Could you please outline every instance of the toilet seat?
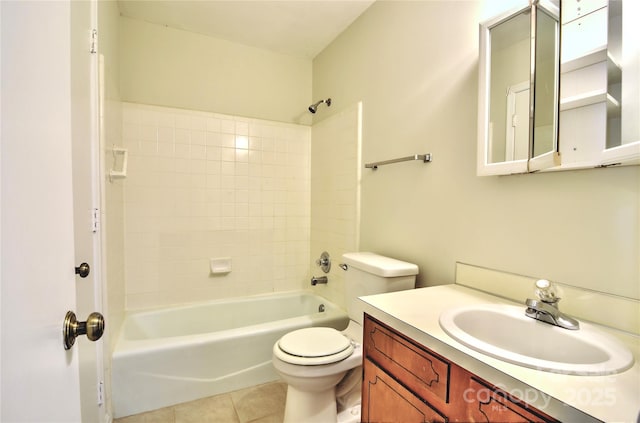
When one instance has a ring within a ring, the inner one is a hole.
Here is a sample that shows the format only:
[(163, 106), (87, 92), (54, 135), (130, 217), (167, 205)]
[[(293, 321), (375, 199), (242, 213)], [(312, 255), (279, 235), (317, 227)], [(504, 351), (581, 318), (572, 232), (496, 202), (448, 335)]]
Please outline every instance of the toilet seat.
[(350, 356), (354, 352), (354, 347), (350, 339), (335, 329), (323, 327), (314, 327), (296, 330), (286, 334), (277, 342), (274, 348), (274, 353), (276, 357), (283, 361), (291, 364), (304, 365), (321, 365), (334, 363), (342, 360)]

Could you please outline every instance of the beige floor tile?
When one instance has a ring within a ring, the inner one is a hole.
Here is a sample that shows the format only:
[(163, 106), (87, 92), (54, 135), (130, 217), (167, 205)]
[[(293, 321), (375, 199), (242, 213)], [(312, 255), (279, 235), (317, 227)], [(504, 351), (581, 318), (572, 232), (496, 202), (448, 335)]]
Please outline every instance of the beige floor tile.
[(286, 384), (281, 382), (276, 382), (249, 388), (233, 392), (230, 394), (237, 413), (241, 423), (256, 422), (282, 422), (284, 414), (284, 408), (286, 397)]
[(177, 405), (173, 407), (175, 414), (175, 423), (240, 423), (232, 402), (231, 396), (227, 394), (215, 396)]
[(175, 423), (174, 414), (173, 408), (167, 407), (169, 408), (164, 408), (123, 418), (115, 419), (113, 423)]
[(282, 423), (284, 419), (284, 411), (281, 413), (275, 414), (247, 422), (248, 423)]
[(284, 409), (286, 397), (286, 384), (282, 382), (275, 382), (256, 386), (230, 393), (202, 399), (115, 420), (114, 423), (282, 423), (284, 416)]

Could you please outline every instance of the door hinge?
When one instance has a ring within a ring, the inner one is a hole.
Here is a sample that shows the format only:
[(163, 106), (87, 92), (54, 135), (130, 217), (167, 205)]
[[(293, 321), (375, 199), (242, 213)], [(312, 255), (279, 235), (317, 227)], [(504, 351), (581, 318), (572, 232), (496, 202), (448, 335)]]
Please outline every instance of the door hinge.
[(104, 403), (104, 381), (100, 381), (98, 384), (97, 389), (97, 404), (98, 406), (102, 406)]
[(96, 234), (99, 230), (100, 224), (100, 213), (98, 208), (94, 208), (91, 212), (91, 231)]
[(91, 33), (90, 48), (90, 53), (94, 54), (97, 53), (97, 29), (92, 29)]

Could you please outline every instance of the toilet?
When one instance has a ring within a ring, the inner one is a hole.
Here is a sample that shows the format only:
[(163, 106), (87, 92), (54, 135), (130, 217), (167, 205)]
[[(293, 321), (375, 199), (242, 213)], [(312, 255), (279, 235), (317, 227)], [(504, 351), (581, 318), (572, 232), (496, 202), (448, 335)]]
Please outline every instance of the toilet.
[[(414, 288), (418, 267), (413, 264), (367, 252), (346, 253), (342, 257), (345, 271), (345, 298), (350, 321), (347, 328), (341, 332), (332, 328), (320, 327), (304, 328), (287, 333), (274, 344), (272, 362), (279, 375), (288, 384), (284, 423), (317, 423), (338, 422), (343, 423), (360, 421), (360, 396), (362, 353), (363, 309), (358, 297), (362, 296), (410, 289)], [(341, 409), (338, 414), (338, 402)]]

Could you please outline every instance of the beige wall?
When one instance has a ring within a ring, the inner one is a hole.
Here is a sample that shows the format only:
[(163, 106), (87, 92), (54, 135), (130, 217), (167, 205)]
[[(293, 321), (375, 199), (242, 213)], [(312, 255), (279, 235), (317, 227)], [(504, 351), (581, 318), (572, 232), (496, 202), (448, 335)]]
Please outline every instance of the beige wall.
[(322, 120), (359, 101), (363, 100), (363, 162), (374, 161), (427, 152), (434, 153), (433, 163), (412, 162), (385, 166), (376, 171), (363, 170), (361, 248), (417, 263), (420, 267), (419, 284), (423, 286), (450, 283), (454, 280), (455, 261), (460, 261), (632, 297), (640, 298), (639, 267), (639, 204), (640, 166), (500, 177), (477, 177), (475, 173), (477, 106), (478, 25), (484, 14), (480, 1), (423, 1), (419, 2), (379, 1), (315, 59), (313, 65), (313, 96), (318, 98), (331, 96), (335, 104), (314, 119)]
[(198, 34), (122, 17), (120, 21), (121, 77), (121, 95), (123, 101), (221, 113), (291, 123), (307, 124), (311, 121), (306, 107), (311, 103), (311, 60), (284, 55)]

